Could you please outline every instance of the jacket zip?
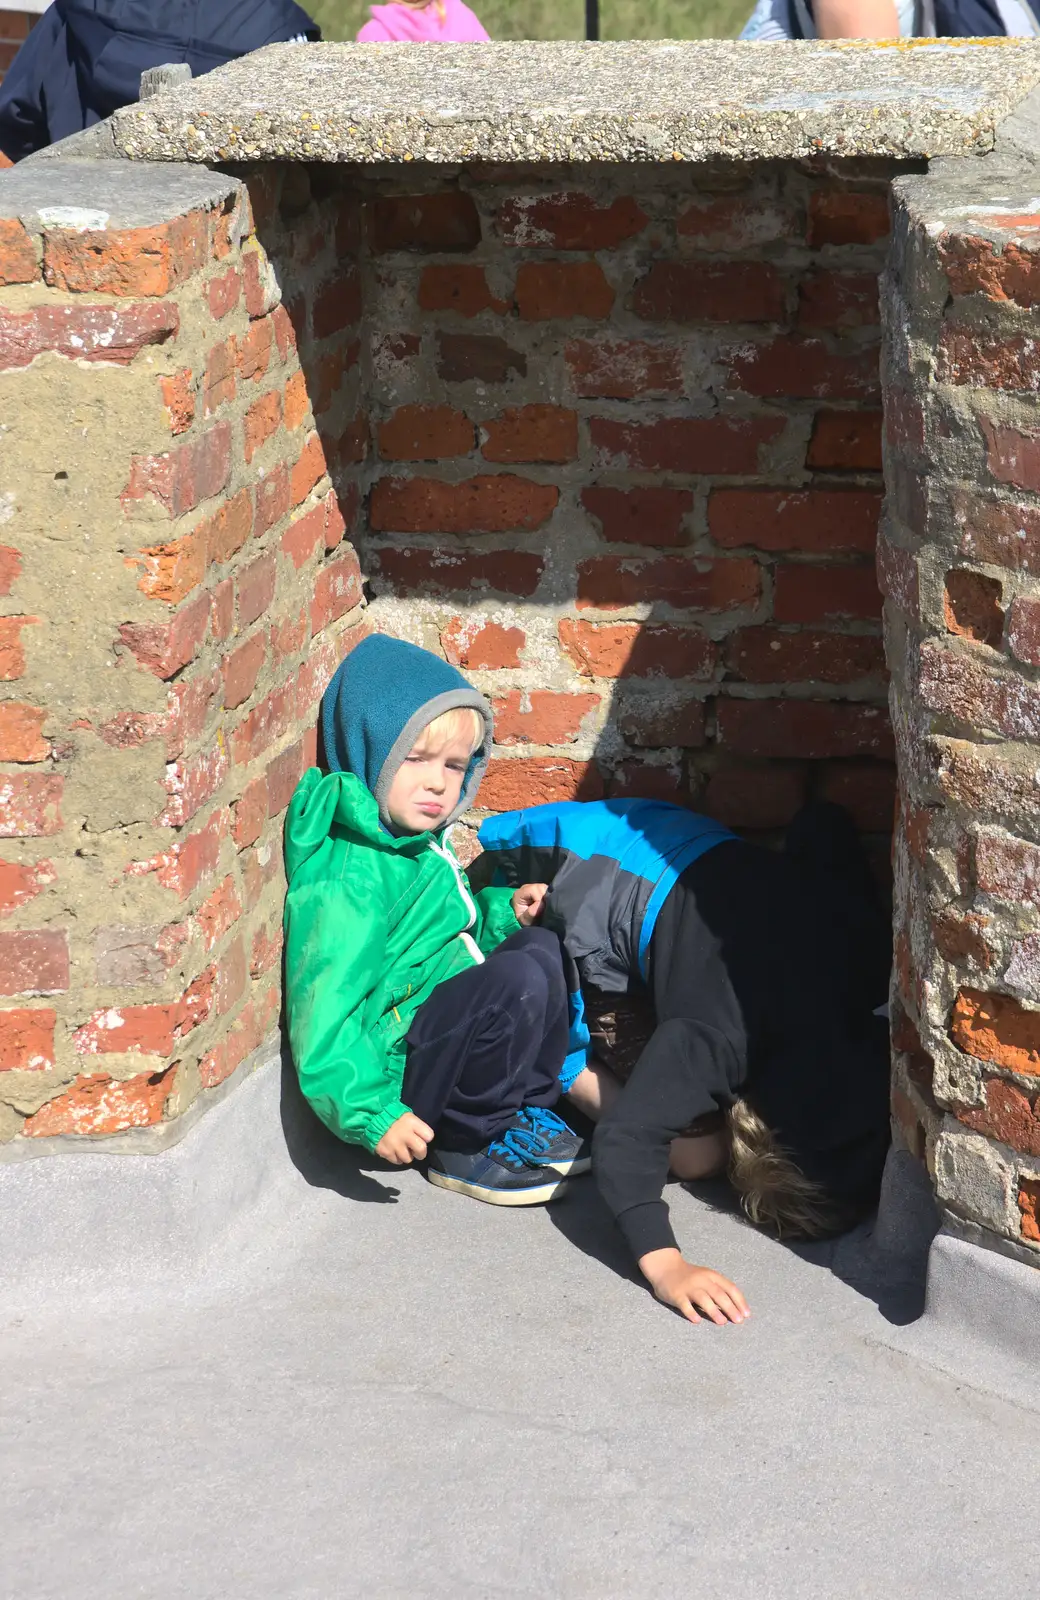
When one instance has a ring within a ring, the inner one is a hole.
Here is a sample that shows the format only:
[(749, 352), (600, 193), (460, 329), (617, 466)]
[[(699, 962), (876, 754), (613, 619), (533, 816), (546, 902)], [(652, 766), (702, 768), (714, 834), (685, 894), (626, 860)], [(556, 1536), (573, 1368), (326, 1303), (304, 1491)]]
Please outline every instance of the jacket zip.
[(462, 930), (459, 935), (476, 964), (483, 964), (486, 958), (470, 935), (468, 929), (473, 927), (476, 921), (476, 909), (475, 904), (465, 884), (460, 867), (450, 849), (439, 844), (431, 837), (430, 846), (449, 863), (452, 868), (458, 888), (469, 918), (466, 930)]

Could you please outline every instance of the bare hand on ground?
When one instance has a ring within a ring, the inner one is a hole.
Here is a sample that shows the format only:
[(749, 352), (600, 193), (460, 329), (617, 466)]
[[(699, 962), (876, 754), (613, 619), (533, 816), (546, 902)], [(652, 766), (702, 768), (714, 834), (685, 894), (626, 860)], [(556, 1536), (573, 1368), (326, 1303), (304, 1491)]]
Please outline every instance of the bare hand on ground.
[(377, 1144), (374, 1153), (383, 1159), (395, 1165), (406, 1165), (426, 1157), (428, 1144), (435, 1137), (432, 1129), (412, 1112), (405, 1112), (387, 1130)]
[(698, 1311), (718, 1325), (742, 1322), (750, 1316), (750, 1311), (740, 1290), (730, 1281), (714, 1270), (688, 1263), (675, 1248), (650, 1252), (641, 1258), (639, 1264), (659, 1300), (675, 1308), (688, 1320), (695, 1323), (703, 1320)]
[(532, 926), (541, 916), (546, 895), (548, 891), (548, 885), (543, 883), (521, 885), (514, 893), (511, 901), (515, 917), (522, 927)]

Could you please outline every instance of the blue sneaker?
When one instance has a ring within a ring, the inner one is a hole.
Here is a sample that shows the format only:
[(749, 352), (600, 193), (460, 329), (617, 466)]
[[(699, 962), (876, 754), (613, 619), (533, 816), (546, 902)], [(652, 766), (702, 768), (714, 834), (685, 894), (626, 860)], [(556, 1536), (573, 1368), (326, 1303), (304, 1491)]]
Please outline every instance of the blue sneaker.
[(548, 1203), (566, 1188), (566, 1179), (561, 1173), (544, 1165), (534, 1165), (524, 1158), (521, 1152), (503, 1139), (496, 1139), (483, 1149), (472, 1153), (432, 1148), (427, 1159), (426, 1177), (431, 1184), (495, 1205), (515, 1207)]
[(535, 1107), (524, 1107), (502, 1136), (530, 1165), (552, 1170), (569, 1177), (580, 1176), (591, 1169), (591, 1142), (579, 1136), (554, 1111)]

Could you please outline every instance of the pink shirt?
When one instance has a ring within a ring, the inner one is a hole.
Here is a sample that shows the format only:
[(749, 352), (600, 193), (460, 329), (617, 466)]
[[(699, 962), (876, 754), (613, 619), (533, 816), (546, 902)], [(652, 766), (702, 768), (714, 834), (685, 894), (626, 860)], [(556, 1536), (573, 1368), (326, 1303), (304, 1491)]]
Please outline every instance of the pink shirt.
[(443, 0), (440, 8), (435, 0), (431, 0), (423, 9), (414, 9), (402, 4), (372, 5), (371, 10), (372, 19), (362, 27), (357, 36), (357, 42), (477, 42), (489, 40), (489, 36), (472, 10), (461, 0)]

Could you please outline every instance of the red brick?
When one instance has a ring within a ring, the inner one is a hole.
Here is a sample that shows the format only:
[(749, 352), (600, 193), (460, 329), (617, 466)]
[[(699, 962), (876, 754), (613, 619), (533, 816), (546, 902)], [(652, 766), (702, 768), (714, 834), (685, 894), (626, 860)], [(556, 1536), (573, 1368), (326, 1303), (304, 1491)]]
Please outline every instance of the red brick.
[(219, 861), (221, 842), (228, 835), (229, 813), (222, 808), (213, 813), (202, 827), (184, 836), (166, 853), (149, 861), (136, 863), (126, 870), (136, 876), (155, 871), (160, 884), (176, 893), (181, 900), (186, 899), (202, 880), (212, 875)]
[(969, 1055), (1010, 1071), (1025, 1075), (1040, 1075), (1040, 1012), (1028, 1010), (1010, 996), (965, 988), (959, 992), (955, 1001), (950, 1032), (954, 1043)]
[(298, 371), (289, 378), (285, 387), (283, 409), (285, 427), (292, 432), (298, 429), (306, 419), (310, 406), (305, 377), (302, 371)]
[(196, 529), (196, 537), (205, 553), (208, 565), (218, 565), (226, 563), (245, 545), (253, 531), (253, 509), (251, 488), (245, 487), (231, 498), (223, 501), (215, 513), (201, 522)]
[(280, 830), (273, 830), (266, 844), (260, 848), (248, 848), (241, 853), (239, 859), (245, 908), (248, 913), (255, 909), (266, 887), (280, 875), (283, 869)]
[[(1030, 665), (1040, 665), (1040, 601), (1018, 596), (1012, 603), (1008, 613), (1008, 648), (1013, 656)], [(999, 647), (999, 636), (995, 642)]]
[(769, 199), (762, 201), (750, 200), (745, 192), (730, 196), (723, 196), (710, 201), (696, 201), (679, 216), (676, 226), (680, 239), (690, 239), (698, 248), (711, 251), (737, 251), (751, 249), (783, 239), (796, 240), (795, 214), (787, 204)]
[(986, 442), (988, 467), (993, 477), (999, 482), (1034, 491), (1040, 490), (1040, 433), (1019, 430), (1011, 426), (998, 424), (982, 416), (980, 422)]
[(469, 264), (453, 263), (424, 266), (418, 289), (418, 304), (422, 310), (454, 312), (469, 319), (485, 311), (505, 312), (509, 307), (494, 297), (488, 284), (484, 267)]
[(283, 552), (290, 557), (296, 570), (300, 570), (319, 548), (324, 548), (326, 516), (326, 504), (321, 502), (309, 511), (291, 523), (281, 537), (280, 546)]
[(325, 442), (326, 455), (330, 472), (340, 475), (346, 467), (365, 461), (369, 452), (369, 426), (367, 417), (362, 413), (358, 413), (349, 420), (338, 437), (327, 436)]
[(769, 551), (801, 551), (814, 554), (835, 551), (872, 552), (876, 544), (882, 496), (871, 489), (715, 489), (711, 492), (708, 504), (708, 525), (711, 538), (725, 549), (746, 546)]
[(201, 932), (205, 949), (209, 952), (220, 942), (242, 913), (242, 907), (234, 877), (229, 875), (198, 909), (195, 915), (195, 922)]
[(256, 842), (263, 830), (268, 814), (267, 777), (266, 773), (247, 785), (234, 809), (233, 837), (237, 848), (242, 849)]
[(961, 553), (974, 560), (1032, 574), (1040, 574), (1040, 512), (1031, 507), (1013, 503), (989, 501), (965, 493), (954, 497), (955, 516), (961, 528)]
[(520, 652), (527, 639), (521, 628), (505, 626), (482, 618), (463, 618), (455, 617), (441, 633), (440, 642), (446, 658), (455, 665), (468, 670), (517, 668), (521, 666)]
[(272, 317), (266, 317), (250, 323), (244, 335), (236, 340), (236, 368), (238, 376), (243, 382), (258, 382), (269, 370), (274, 339)]
[(975, 858), (975, 875), (978, 886), (983, 892), (1012, 904), (1040, 905), (1040, 847), (990, 829), (980, 829), (976, 837)]
[(495, 740), (498, 745), (507, 746), (525, 743), (552, 745), (575, 741), (586, 717), (600, 705), (600, 696), (595, 694), (576, 694), (534, 690), (528, 691), (512, 690), (507, 695), (494, 697), (492, 703), (495, 722)]
[(349, 516), (351, 527), (356, 528), (360, 503), (360, 496), (357, 483), (352, 483), (345, 486), (342, 494), (338, 495), (335, 490), (330, 490), (324, 501), (326, 509), (325, 532), (325, 551), (330, 552), (339, 546), (347, 531), (347, 519), (344, 514), (344, 508)]
[(43, 1071), (52, 1069), (55, 1064), (54, 1033), (57, 1017), (53, 1010), (45, 1008), (26, 1008), (0, 1010), (0, 1070)]
[(773, 614), (778, 623), (817, 623), (846, 620), (874, 620), (882, 615), (882, 602), (874, 566), (822, 566), (785, 563), (775, 567)]
[(220, 493), (228, 483), (231, 459), (231, 430), (228, 422), (219, 422), (193, 440), (185, 442), (160, 455), (132, 457), (129, 481), (121, 496), (124, 511), (132, 515), (135, 502), (151, 496), (173, 518), (180, 517), (203, 501)]
[(5, 916), (25, 905), (57, 880), (57, 873), (53, 862), (46, 860), (22, 864), (0, 861), (0, 916)]
[(11, 285), (29, 283), (39, 277), (40, 271), (33, 241), (21, 222), (14, 218), (2, 218), (0, 222), (0, 285)]
[(144, 348), (163, 344), (179, 331), (179, 314), (175, 304), (144, 304), (116, 306), (102, 304), (64, 305), (43, 304), (22, 312), (0, 307), (0, 369), (19, 369), (30, 365), (37, 357), (50, 353), (72, 360), (127, 365)]
[[(967, 569), (954, 569), (946, 573), (944, 592), (944, 614), (947, 628), (950, 632), (999, 649), (1003, 635), (1004, 616), (1000, 603), (1003, 589), (998, 581)], [(1033, 664), (1040, 664), (1039, 655)]]
[(269, 552), (252, 562), (240, 571), (237, 578), (237, 607), (239, 628), (247, 628), (266, 611), (274, 597), (276, 584), (277, 566), (274, 554)]
[(36, 837), (51, 836), (61, 832), (64, 824), (60, 812), (64, 783), (63, 776), (41, 773), (9, 773), (0, 775), (0, 837)]
[(0, 545), (0, 595), (8, 595), (21, 572), (22, 560), (20, 552), (13, 547)]
[(296, 721), (310, 721), (313, 729), (313, 718), (321, 698), (338, 666), (370, 630), (362, 626), (353, 628), (337, 637), (315, 641), (296, 673)]
[(360, 275), (356, 267), (350, 267), (328, 280), (315, 291), (312, 308), (312, 328), (315, 339), (324, 339), (355, 325), (360, 321), (362, 313), (362, 292)]
[(918, 649), (918, 696), (923, 706), (975, 728), (987, 728), (1008, 738), (1034, 740), (1040, 737), (1040, 686), (1023, 682), (1020, 676), (1008, 677), (994, 673), (976, 654), (949, 648), (938, 640), (928, 639)]
[(987, 972), (993, 963), (993, 955), (986, 938), (986, 932), (991, 926), (991, 919), (975, 915), (963, 915), (953, 908), (948, 908), (930, 920), (937, 953), (946, 961), (957, 964), (973, 962)]
[(302, 504), (325, 475), (327, 470), (325, 456), (318, 433), (312, 433), (307, 439), (299, 458), (291, 470), (290, 485), (290, 501), (294, 508)]
[(207, 300), (212, 317), (219, 321), (232, 312), (238, 304), (242, 291), (242, 277), (238, 268), (232, 265), (224, 273), (216, 275), (210, 279), (207, 285)]
[(615, 609), (647, 601), (664, 601), (673, 607), (711, 611), (724, 611), (757, 603), (761, 588), (760, 569), (753, 560), (708, 561), (679, 556), (650, 559), (621, 556), (594, 557), (577, 564), (577, 604), (580, 609), (591, 607)]
[(1035, 250), (1022, 249), (1012, 241), (1005, 241), (998, 252), (993, 242), (982, 237), (946, 233), (939, 238), (937, 250), (939, 260), (955, 295), (978, 293), (998, 302), (1010, 302), (1029, 308), (1040, 304), (1040, 257)]
[(756, 829), (772, 829), (787, 826), (804, 803), (806, 786), (805, 768), (790, 768), (771, 763), (757, 766), (724, 765), (713, 772), (701, 801), (702, 811), (730, 827)]
[(594, 341), (578, 339), (567, 342), (565, 353), (572, 388), (579, 396), (627, 399), (655, 395), (666, 396), (681, 393), (683, 389), (682, 350), (677, 346), (632, 340), (616, 340)]
[(741, 754), (768, 757), (813, 759), (852, 756), (878, 756), (888, 759), (892, 756), (892, 734), (886, 709), (869, 705), (799, 700), (726, 700), (720, 701), (718, 709), (720, 743)]
[(0, 761), (16, 763), (35, 763), (46, 759), (50, 752), (50, 744), (42, 735), (42, 727), (47, 715), (47, 710), (24, 703), (7, 701), (0, 703)]
[(626, 698), (620, 705), (617, 718), (619, 733), (629, 745), (656, 750), (667, 747), (698, 748), (706, 743), (706, 710), (704, 700), (690, 695), (674, 694), (666, 696), (655, 690), (651, 699)]
[(303, 749), (302, 740), (298, 740), (270, 763), (267, 773), (268, 805), (268, 815), (273, 818), (286, 809), (298, 783), (303, 769)]
[(43, 266), (46, 282), (56, 288), (77, 292), (97, 292), (121, 296), (159, 296), (169, 292), (204, 265), (208, 251), (208, 220), (205, 212), (195, 211), (161, 225), (121, 230), (74, 230), (48, 229), (44, 235)]
[(463, 413), (445, 405), (416, 405), (400, 407), (377, 431), (379, 453), (387, 460), (432, 460), (469, 454), (474, 448), (476, 440), (474, 426)]
[(563, 617), (558, 626), (561, 647), (583, 676), (612, 678), (625, 677), (653, 677), (706, 679), (713, 675), (717, 647), (698, 628), (656, 623), (631, 623), (599, 624)]
[(663, 321), (684, 324), (707, 322), (745, 323), (760, 322), (782, 322), (786, 320), (786, 284), (777, 267), (765, 262), (732, 262), (655, 261), (633, 291), (632, 308), (636, 316), (651, 322)]
[(595, 763), (549, 756), (541, 757), (492, 759), (480, 790), (479, 801), (481, 808), (497, 812), (575, 799), (590, 800), (602, 798), (604, 791), (603, 779)]
[(810, 197), (808, 220), (808, 243), (814, 248), (824, 245), (864, 245), (878, 242), (886, 238), (890, 231), (889, 199), (886, 192), (825, 189), (814, 192)]
[(175, 606), (186, 598), (204, 579), (207, 561), (207, 550), (204, 538), (196, 530), (180, 538), (165, 544), (145, 548), (139, 553), (144, 569), (138, 583), (141, 593)]
[(843, 400), (876, 399), (879, 391), (879, 359), (876, 346), (858, 346), (835, 352), (823, 340), (792, 335), (782, 335), (769, 343), (739, 346), (720, 358), (729, 371), (729, 388), (764, 398), (812, 398), (834, 401)]
[(570, 318), (601, 319), (610, 315), (616, 294), (598, 263), (592, 261), (576, 262), (551, 261), (545, 262), (523, 261), (518, 268), (515, 287), (516, 302), (522, 321), (535, 321)]
[(283, 362), (287, 360), (290, 354), (295, 354), (297, 349), (296, 333), (292, 318), (284, 305), (280, 304), (271, 311), (271, 326), (279, 356)]
[(527, 373), (527, 359), (523, 352), (513, 348), (502, 337), (474, 334), (452, 334), (440, 333), (438, 337), (438, 376), (446, 382), (476, 381), (483, 384), (502, 383), (507, 381), (512, 372), (524, 377)]
[(248, 409), (244, 419), (245, 438), (244, 449), (245, 459), (248, 464), (257, 453), (278, 430), (282, 423), (282, 393), (277, 390), (270, 390), (258, 398)]
[(215, 989), (216, 1013), (222, 1016), (232, 1011), (245, 992), (248, 979), (246, 958), (243, 938), (239, 936), (232, 941), (219, 964)]
[(288, 465), (283, 462), (276, 465), (258, 481), (256, 488), (256, 502), (254, 530), (258, 539), (287, 515), (290, 508), (290, 478)]
[(559, 489), (510, 474), (495, 475), (480, 475), (454, 484), (426, 478), (399, 479), (382, 477), (373, 487), (370, 505), (370, 526), (375, 532), (456, 533), (530, 531), (546, 524), (559, 499)]
[(683, 804), (684, 788), (681, 770), (678, 765), (658, 761), (628, 760), (620, 763), (611, 774), (610, 799), (635, 798), (662, 801), (675, 804)]
[(529, 597), (535, 593), (545, 567), (545, 559), (534, 551), (489, 551), (473, 552), (442, 548), (396, 548), (373, 551), (383, 577), (396, 592), (409, 595), (414, 591), (453, 595), (466, 590), (488, 590), (512, 596)]
[(181, 962), (192, 937), (192, 930), (187, 923), (180, 922), (163, 926), (123, 926), (102, 927), (97, 930), (94, 944), (96, 979), (99, 986), (121, 989), (160, 985), (166, 982), (168, 973)]
[(718, 416), (709, 418), (662, 418), (649, 422), (629, 423), (607, 418), (591, 418), (589, 438), (602, 463), (633, 470), (670, 471), (693, 474), (757, 473), (760, 469), (760, 450), (780, 437), (786, 424), (780, 417), (731, 418)]
[(879, 284), (877, 273), (845, 273), (818, 269), (807, 274), (799, 284), (798, 327), (810, 329), (848, 329), (879, 325)]
[(481, 233), (480, 220), (473, 199), (467, 194), (449, 191), (441, 193), (383, 197), (375, 200), (371, 207), (370, 234), (373, 247), (377, 253), (403, 250), (445, 253), (470, 251), (480, 242)]
[(758, 626), (737, 630), (726, 642), (726, 660), (729, 670), (742, 680), (752, 683), (809, 683), (850, 684), (866, 679), (885, 681), (884, 643), (878, 637), (802, 631), (791, 633), (774, 628)]
[(14, 681), (23, 676), (25, 671), (25, 660), (24, 645), (21, 638), (21, 629), (28, 625), (38, 623), (40, 619), (26, 616), (0, 617), (0, 681)]
[(267, 649), (266, 634), (258, 633), (240, 645), (224, 659), (221, 667), (224, 685), (223, 702), (225, 709), (234, 709), (249, 699), (252, 694), (266, 657)]
[(167, 807), (160, 819), (160, 826), (180, 827), (193, 818), (201, 807), (213, 798), (225, 781), (229, 766), (223, 735), (219, 733), (215, 743), (193, 757), (172, 761), (168, 764), (164, 782), (168, 797)]
[(256, 979), (277, 968), (279, 964), (283, 944), (282, 929), (279, 922), (275, 921), (257, 930), (252, 943), (249, 969), (251, 978)]
[(64, 930), (24, 930), (20, 931), (0, 931), (0, 993), (6, 995), (58, 993), (68, 991), (70, 979), (68, 937)]
[(1005, 1080), (995, 1077), (985, 1079), (985, 1104), (981, 1107), (955, 1106), (955, 1115), (964, 1125), (995, 1138), (1018, 1153), (1032, 1157), (1040, 1156), (1040, 1117), (1036, 1101)]
[(230, 634), (234, 624), (234, 582), (232, 578), (227, 578), (215, 586), (209, 598), (211, 603), (211, 619), (214, 638), (223, 642)]
[(1018, 1203), (1021, 1215), (1021, 1236), (1035, 1243), (1040, 1243), (1040, 1180), (1034, 1180), (1021, 1176), (1019, 1180)]
[(42, 1107), (24, 1123), (22, 1131), (27, 1138), (63, 1135), (108, 1135), (133, 1127), (149, 1126), (161, 1122), (166, 1101), (174, 1088), (177, 1068), (175, 1064), (160, 1073), (144, 1073), (119, 1081), (106, 1074), (86, 1074), (78, 1076), (71, 1086)]
[(291, 680), (278, 686), (267, 694), (242, 721), (234, 731), (230, 741), (233, 760), (240, 766), (263, 754), (267, 749), (287, 732), (293, 718), (294, 696), (294, 684)]
[(657, 546), (675, 546), (690, 542), (685, 520), (694, 505), (691, 491), (665, 488), (638, 488), (626, 490), (594, 484), (580, 493), (581, 504), (599, 523), (602, 535), (606, 540)]
[(188, 430), (194, 421), (196, 407), (194, 374), (190, 368), (185, 368), (177, 373), (160, 379), (161, 390), (168, 423), (171, 433), (177, 435)]
[(245, 305), (248, 317), (253, 321), (275, 311), (278, 295), (278, 285), (272, 267), (261, 246), (257, 245), (253, 248), (247, 247), (243, 252), (241, 260), (243, 279)]
[(576, 460), (578, 453), (578, 420), (575, 411), (549, 404), (531, 404), (518, 408), (511, 408), (483, 425), (484, 442), (481, 447), (484, 458), (489, 461), (505, 463), (562, 463)]
[(328, 561), (316, 578), (310, 610), (311, 629), (314, 636), (362, 601), (362, 581), (357, 558), (353, 550), (348, 549), (342, 555)]
[(896, 794), (896, 773), (893, 765), (876, 761), (851, 761), (828, 764), (820, 788), (820, 798), (841, 805), (850, 813), (858, 829), (864, 832), (887, 833), (892, 829)]
[(935, 374), (938, 381), (1011, 392), (1036, 393), (1040, 388), (1040, 359), (1034, 338), (1025, 333), (1002, 335), (977, 328), (948, 322), (944, 326), (936, 354)]
[(573, 192), (537, 197), (510, 198), (497, 214), (497, 230), (506, 244), (529, 248), (548, 248), (569, 251), (594, 251), (614, 248), (643, 231), (649, 219), (631, 196), (619, 197), (608, 205), (600, 205), (588, 194)]
[(882, 467), (882, 413), (878, 411), (820, 411), (816, 416), (805, 464), (811, 468), (825, 470), (880, 471)]
[(306, 643), (309, 633), (309, 612), (306, 606), (297, 613), (272, 624), (270, 631), (270, 646), (274, 662), (279, 663), (298, 653)]

